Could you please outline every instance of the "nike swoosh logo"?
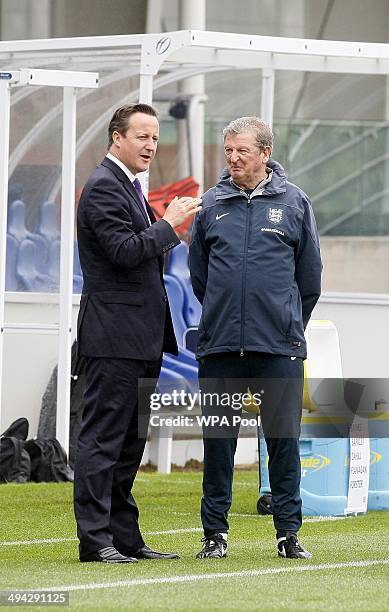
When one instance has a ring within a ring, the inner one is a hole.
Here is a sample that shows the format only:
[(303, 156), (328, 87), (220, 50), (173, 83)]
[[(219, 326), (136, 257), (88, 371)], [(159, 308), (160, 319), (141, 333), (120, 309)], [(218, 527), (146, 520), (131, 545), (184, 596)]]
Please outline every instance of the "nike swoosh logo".
[(225, 214), (217, 215), (216, 216), (216, 220), (218, 220), (225, 216), (231, 214), (229, 213), (223, 213)]

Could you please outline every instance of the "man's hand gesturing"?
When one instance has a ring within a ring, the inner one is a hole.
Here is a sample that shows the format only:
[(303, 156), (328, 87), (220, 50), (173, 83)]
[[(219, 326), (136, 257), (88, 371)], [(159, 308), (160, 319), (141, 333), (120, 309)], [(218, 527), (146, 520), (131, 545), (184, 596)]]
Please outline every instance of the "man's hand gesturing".
[(200, 205), (202, 201), (201, 198), (183, 197), (179, 198), (176, 196), (170, 203), (163, 217), (164, 220), (166, 221), (174, 228), (179, 226), (196, 213), (200, 211), (202, 207)]

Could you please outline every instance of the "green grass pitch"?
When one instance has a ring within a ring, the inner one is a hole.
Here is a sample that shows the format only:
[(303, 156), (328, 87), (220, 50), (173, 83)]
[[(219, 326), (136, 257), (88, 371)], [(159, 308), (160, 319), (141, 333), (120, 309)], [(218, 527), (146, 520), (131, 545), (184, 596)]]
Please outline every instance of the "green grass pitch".
[(169, 475), (142, 472), (138, 475), (134, 493), (141, 511), (141, 526), (148, 544), (158, 549), (179, 552), (181, 560), (142, 561), (135, 565), (82, 564), (78, 562), (75, 523), (72, 515), (72, 484), (0, 485), (0, 589), (48, 589), (54, 587), (68, 589), (71, 610), (194, 610), (270, 610), (333, 611), (389, 611), (389, 512), (371, 512), (366, 515), (338, 520), (306, 521), (300, 533), (301, 541), (313, 554), (312, 561), (277, 559), (271, 517), (259, 517), (256, 512), (258, 493), (258, 476), (256, 472), (236, 471), (234, 484), (234, 501), (231, 509), (228, 558), (218, 560), (195, 560), (202, 536), (199, 512), (201, 493), (201, 474), (194, 472), (173, 473)]

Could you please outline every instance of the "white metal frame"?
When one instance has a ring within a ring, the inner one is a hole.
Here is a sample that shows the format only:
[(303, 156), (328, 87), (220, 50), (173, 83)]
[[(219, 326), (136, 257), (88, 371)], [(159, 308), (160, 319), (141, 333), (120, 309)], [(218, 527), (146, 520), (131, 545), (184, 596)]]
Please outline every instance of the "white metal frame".
[[(257, 69), (262, 71), (262, 86), (261, 115), (272, 124), (273, 112), (275, 71), (280, 70), (389, 76), (389, 44), (273, 37), (191, 30), (170, 33), (120, 36), (87, 37), (79, 38), (0, 42), (0, 66), (17, 68), (27, 62), (36, 68), (53, 64), (82, 62), (108, 66), (120, 62), (140, 66), (139, 101), (152, 103), (154, 78), (161, 70), (185, 73), (185, 68), (193, 74), (216, 69)], [(68, 400), (70, 339), (69, 305), (71, 301), (71, 247), (73, 206), (63, 206), (73, 201), (72, 187), (74, 183), (74, 126), (75, 108), (74, 87), (88, 87), (84, 82), (60, 83), (64, 88), (64, 125), (68, 131), (64, 136), (64, 147), (70, 147), (72, 154), (68, 156), (64, 169), (62, 193), (63, 230), (61, 252), (61, 273), (60, 362), (58, 381), (58, 398), (68, 407)], [(3, 203), (7, 201), (9, 119), (9, 83), (0, 80), (0, 196)], [(6, 237), (6, 206), (2, 206), (0, 248), (1, 263), (0, 286), (0, 304), (1, 344), (4, 330), (4, 285)], [(57, 435), (67, 448), (68, 408), (63, 409), (59, 407)], [(49, 84), (41, 72), (36, 69), (31, 82)], [(147, 191), (147, 174), (143, 186)]]
[[(3, 361), (4, 333), (57, 333), (59, 338), (58, 349), (57, 422), (56, 436), (66, 450), (69, 444), (70, 389), (71, 373), (71, 359), (73, 260), (75, 171), (76, 125), (76, 88), (98, 88), (98, 74), (52, 70), (29, 70), (23, 69), (19, 71), (1, 71), (0, 76), (0, 155), (0, 203), (1, 207), (0, 230), (0, 412), (1, 415), (1, 398)], [(7, 216), (9, 157), (10, 107), (10, 88), (16, 86), (54, 86), (63, 88), (63, 131), (62, 156), (61, 236), (59, 308), (59, 325), (54, 325), (5, 323), (4, 317), (6, 256)]]

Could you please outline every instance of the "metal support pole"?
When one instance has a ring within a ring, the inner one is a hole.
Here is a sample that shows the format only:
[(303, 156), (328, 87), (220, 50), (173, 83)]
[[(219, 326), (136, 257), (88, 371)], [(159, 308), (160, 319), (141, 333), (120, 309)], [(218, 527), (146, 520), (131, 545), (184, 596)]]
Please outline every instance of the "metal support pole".
[[(190, 175), (192, 171), (190, 160), (188, 125), (188, 118), (176, 120), (177, 138), (177, 144), (176, 179), (180, 180)], [(182, 82), (179, 86), (180, 95), (185, 89)]]
[(140, 74), (139, 95), (139, 102), (147, 104), (152, 104), (153, 94), (153, 74)]
[(261, 106), (261, 118), (265, 120), (271, 127), (273, 123), (274, 99), (275, 77), (275, 73), (273, 69), (264, 68), (262, 71), (262, 83)]
[(173, 435), (173, 430), (172, 426), (160, 426), (158, 433), (158, 438), (157, 461), (157, 471), (160, 473), (164, 473), (168, 474), (171, 473), (172, 447)]
[(201, 195), (204, 190), (204, 123), (205, 119), (204, 112), (204, 104), (207, 99), (206, 94), (198, 94), (193, 96), (192, 96), (189, 103), (187, 120), (191, 136), (189, 145), (190, 151), (190, 157), (192, 161), (192, 171), (194, 178), (199, 182), (199, 194)]
[[(205, 88), (205, 79), (204, 75), (198, 75), (184, 80), (180, 83), (179, 91), (182, 95), (195, 96), (198, 104), (193, 105), (189, 124), (191, 145), (189, 142), (187, 131), (182, 120), (177, 121), (178, 133), (178, 140), (177, 179), (181, 179), (189, 174), (189, 146), (194, 153), (192, 156), (192, 166), (191, 170), (195, 179), (199, 184), (199, 189), (200, 195), (203, 191), (204, 181), (204, 122), (205, 118), (203, 102), (205, 98), (204, 94)], [(206, 0), (181, 0), (179, 6), (179, 11), (180, 29), (187, 30), (205, 30), (206, 24)], [(185, 121), (189, 121), (188, 117)]]
[[(152, 105), (153, 93), (153, 74), (140, 74), (139, 98), (139, 102)], [(142, 173), (139, 178), (142, 186), (142, 191), (147, 199), (149, 188), (149, 171)]]
[(70, 398), (71, 366), (72, 326), (73, 261), (74, 219), (75, 185), (76, 133), (76, 90), (72, 87), (64, 87), (63, 98), (63, 132), (62, 155), (62, 184), (61, 207), (61, 246), (60, 269), (59, 320), (59, 346), (58, 361), (57, 396), (56, 435), (62, 446), (68, 451), (69, 445)]
[(0, 209), (1, 213), (0, 218), (0, 428), (1, 426), (1, 408), (2, 386), (3, 354), (4, 332), (5, 304), (5, 287), (7, 232), (8, 185), (9, 144), (10, 122), (10, 87), (7, 81), (0, 80)]

